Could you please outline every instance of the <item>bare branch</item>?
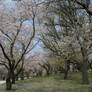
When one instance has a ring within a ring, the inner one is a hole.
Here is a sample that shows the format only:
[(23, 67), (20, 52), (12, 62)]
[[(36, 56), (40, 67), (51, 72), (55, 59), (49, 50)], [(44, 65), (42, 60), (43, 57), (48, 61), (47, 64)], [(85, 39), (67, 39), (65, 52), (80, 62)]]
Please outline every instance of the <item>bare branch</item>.
[[(21, 30), (21, 28), (23, 21), (22, 23), (21, 21), (20, 26), (17, 30), (17, 32), (13, 41), (11, 44), (10, 49), (10, 53), (11, 57), (15, 62), (13, 55), (14, 57), (13, 52), (14, 45), (19, 34)], [(14, 62), (13, 61), (13, 63), (14, 63)]]
[(4, 48), (0, 42), (0, 46), (2, 50), (4, 56), (8, 61), (10, 67), (11, 69), (11, 63), (10, 59), (7, 55), (7, 54), (4, 49)]
[(39, 43), (40, 40), (39, 40), (31, 47), (32, 48), (28, 50), (25, 54), (27, 54), (32, 50), (33, 50), (35, 46)]
[(5, 35), (8, 39), (10, 41), (12, 41), (12, 39), (8, 34), (4, 33), (5, 32), (1, 29), (0, 28), (0, 32)]
[(14, 68), (15, 70), (16, 68), (24, 56), (31, 43), (35, 35), (35, 14), (33, 14), (33, 19), (32, 17), (33, 25), (33, 32), (32, 36), (31, 36), (28, 44), (27, 45), (27, 46), (23, 52), (20, 58), (16, 64)]

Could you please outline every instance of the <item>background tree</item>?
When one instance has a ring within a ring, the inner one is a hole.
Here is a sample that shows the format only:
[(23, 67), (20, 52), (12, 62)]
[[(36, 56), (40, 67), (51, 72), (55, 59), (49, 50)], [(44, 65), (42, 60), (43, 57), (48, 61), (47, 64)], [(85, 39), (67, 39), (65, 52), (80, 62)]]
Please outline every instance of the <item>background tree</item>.
[[(65, 45), (62, 47), (65, 47), (64, 50), (71, 55), (71, 50), (73, 53), (77, 50), (75, 49), (74, 49), (73, 45), (76, 44), (75, 46), (78, 46), (79, 49), (78, 49), (81, 54), (81, 63), (80, 61), (82, 74), (83, 83), (87, 84), (89, 83), (88, 80), (87, 72), (88, 56), (88, 50), (91, 48), (89, 48), (91, 45), (91, 34), (92, 34), (90, 30), (89, 23), (89, 17), (87, 16), (85, 11), (84, 10), (76, 9), (76, 5), (74, 6), (73, 7), (73, 2), (69, 0), (63, 1), (64, 0), (60, 1), (56, 1), (55, 3), (50, 3), (50, 5), (48, 7), (48, 11), (46, 15), (47, 17), (48, 15), (47, 22), (45, 20), (45, 24), (47, 27), (48, 32), (47, 30), (44, 37), (44, 33), (42, 36), (42, 40), (44, 44), (48, 49), (52, 51), (56, 54), (58, 55), (58, 52), (62, 57), (63, 53), (62, 54), (63, 50), (59, 50), (55, 47), (61, 48), (63, 43)], [(63, 57), (68, 58), (70, 58), (68, 57), (70, 56), (65, 53), (66, 56)], [(62, 39), (67, 39), (65, 40), (63, 40), (62, 42)], [(59, 44), (60, 42), (61, 46), (57, 44)], [(68, 50), (65, 48), (68, 47)], [(68, 44), (66, 47), (66, 44), (67, 43)], [(66, 59), (69, 60), (70, 62), (70, 59)], [(81, 10), (81, 14), (80, 12)], [(44, 40), (45, 38), (45, 42)], [(68, 41), (66, 40), (68, 39)], [(67, 42), (65, 43), (65, 41)], [(68, 51), (69, 49), (69, 53)]]

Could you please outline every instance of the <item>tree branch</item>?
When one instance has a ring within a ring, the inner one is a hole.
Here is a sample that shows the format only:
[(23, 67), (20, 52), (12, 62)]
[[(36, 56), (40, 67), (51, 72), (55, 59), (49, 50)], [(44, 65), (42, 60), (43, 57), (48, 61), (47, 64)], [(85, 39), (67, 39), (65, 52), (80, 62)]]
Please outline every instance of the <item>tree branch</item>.
[(29, 44), (28, 42), (27, 46), (23, 52), (20, 58), (16, 64), (14, 68), (15, 70), (16, 68), (22, 59), (26, 52), (32, 41), (35, 35), (35, 14), (33, 12), (33, 19), (32, 17), (33, 25), (33, 33), (31, 38), (30, 36)]
[(4, 48), (0, 42), (0, 46), (2, 50), (4, 56), (8, 61), (10, 67), (11, 69), (11, 61), (4, 49)]
[(5, 32), (1, 29), (0, 28), (0, 32), (5, 35), (8, 39), (10, 41), (12, 41), (12, 39), (8, 34), (4, 33)]

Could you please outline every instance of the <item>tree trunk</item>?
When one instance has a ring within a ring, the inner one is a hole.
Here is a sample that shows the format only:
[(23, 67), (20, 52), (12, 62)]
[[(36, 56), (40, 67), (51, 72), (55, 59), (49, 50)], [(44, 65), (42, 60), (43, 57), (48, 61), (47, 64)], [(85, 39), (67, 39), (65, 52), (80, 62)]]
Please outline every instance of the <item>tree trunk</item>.
[(12, 84), (15, 84), (15, 75), (13, 71), (12, 74)]
[(22, 69), (21, 74), (21, 80), (24, 80), (24, 69)]
[(65, 71), (64, 75), (64, 79), (67, 79), (68, 77), (68, 71)]
[(12, 77), (12, 84), (15, 84), (15, 77)]
[(85, 48), (85, 47), (82, 46), (81, 49), (82, 54), (83, 58), (81, 69), (82, 75), (83, 84), (89, 84), (88, 77), (87, 69), (88, 63), (88, 59), (87, 52)]
[(84, 61), (81, 68), (82, 76), (83, 84), (89, 84), (88, 78), (87, 67), (87, 61)]
[(46, 69), (47, 75), (48, 77), (50, 74), (50, 70)]
[(18, 81), (18, 76), (16, 76), (16, 81)]
[(11, 75), (9, 73), (6, 79), (6, 90), (11, 90), (12, 88)]
[(68, 59), (65, 63), (65, 70), (64, 75), (64, 79), (67, 79), (68, 77), (68, 72), (70, 68), (70, 61)]

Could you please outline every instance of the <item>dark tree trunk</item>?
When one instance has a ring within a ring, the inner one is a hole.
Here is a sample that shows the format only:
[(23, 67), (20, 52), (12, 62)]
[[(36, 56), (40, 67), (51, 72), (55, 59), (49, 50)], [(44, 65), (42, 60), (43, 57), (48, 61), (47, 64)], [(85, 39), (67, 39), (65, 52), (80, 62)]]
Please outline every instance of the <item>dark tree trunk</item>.
[(12, 84), (15, 84), (15, 77), (12, 77)]
[(25, 77), (21, 76), (21, 80), (24, 80), (24, 78)]
[(15, 75), (13, 71), (12, 74), (12, 84), (15, 84)]
[(24, 80), (24, 69), (22, 69), (21, 74), (21, 80)]
[(66, 70), (64, 74), (64, 79), (67, 79), (68, 77), (68, 71)]
[(50, 75), (49, 71), (47, 71), (47, 76)]
[(82, 46), (81, 49), (82, 54), (83, 58), (82, 64), (81, 67), (82, 75), (82, 79), (84, 84), (89, 84), (88, 77), (87, 69), (88, 63), (88, 58), (86, 49)]
[(18, 81), (18, 76), (16, 76), (16, 81)]
[(11, 75), (9, 72), (8, 75), (6, 79), (6, 90), (11, 90), (12, 88)]
[[(37, 73), (37, 76), (42, 76), (42, 71), (40, 69)], [(28, 72), (27, 75), (28, 76), (29, 76)]]
[(68, 72), (70, 68), (70, 61), (68, 59), (65, 63), (65, 70), (64, 75), (64, 79), (67, 79), (68, 77)]
[(82, 64), (81, 68), (82, 76), (83, 84), (89, 84), (88, 78), (87, 67), (87, 61), (84, 61)]
[(27, 79), (29, 79), (29, 75), (27, 75)]
[(47, 75), (48, 77), (50, 74), (50, 70), (48, 69), (46, 69)]
[[(26, 75), (27, 79), (29, 79), (29, 75), (30, 76), (28, 71), (27, 73), (26, 71)], [(39, 77), (39, 74), (38, 75)]]
[(10, 79), (6, 79), (6, 90), (11, 90), (12, 88), (12, 84)]

